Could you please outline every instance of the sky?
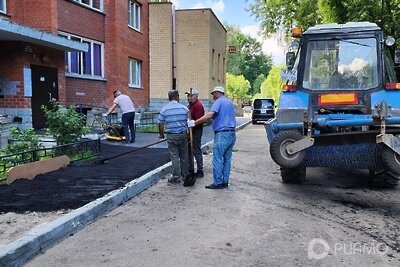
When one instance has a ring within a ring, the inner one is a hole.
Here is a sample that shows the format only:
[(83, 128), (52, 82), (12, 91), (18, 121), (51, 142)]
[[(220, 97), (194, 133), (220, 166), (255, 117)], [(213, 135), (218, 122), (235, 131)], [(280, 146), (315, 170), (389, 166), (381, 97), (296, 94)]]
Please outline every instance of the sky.
[(181, 0), (171, 0), (174, 4), (176, 9), (208, 8), (211, 8), (218, 18), (223, 23), (227, 22), (230, 25), (238, 26), (244, 34), (250, 35), (251, 37), (255, 38), (263, 44), (263, 50), (265, 54), (272, 55), (274, 64), (280, 64), (284, 62), (285, 55), (284, 54), (284, 47), (280, 46), (275, 38), (263, 39), (259, 33), (259, 22), (256, 22), (255, 18), (246, 10), (249, 6), (252, 0)]

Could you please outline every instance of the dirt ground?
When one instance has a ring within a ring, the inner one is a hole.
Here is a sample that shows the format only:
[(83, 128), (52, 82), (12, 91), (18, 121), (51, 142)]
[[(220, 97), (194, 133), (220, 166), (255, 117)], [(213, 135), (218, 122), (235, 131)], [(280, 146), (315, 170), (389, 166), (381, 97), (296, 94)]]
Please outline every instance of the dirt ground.
[[(168, 162), (169, 158), (168, 150), (163, 148), (149, 148), (119, 157), (102, 164), (77, 167), (69, 167), (45, 174), (38, 175), (34, 180), (19, 179), (10, 185), (0, 186), (0, 247), (16, 239), (34, 227), (51, 221), (100, 197), (111, 191), (123, 186), (130, 181)], [(106, 158), (135, 149), (134, 147), (102, 144), (100, 158)]]
[[(169, 186), (164, 178), (150, 188), (63, 241), (39, 255), (26, 265), (30, 267), (59, 266), (258, 266), (400, 266), (400, 240), (398, 231), (400, 223), (400, 210), (399, 189), (379, 190), (369, 188), (367, 170), (342, 170), (318, 168), (308, 168), (306, 182), (301, 185), (282, 184), (279, 168), (269, 156), (267, 139), (262, 125), (251, 125), (238, 132), (232, 162), (231, 183), (229, 188), (221, 190), (208, 190), (203, 187), (211, 182), (212, 172), (212, 154), (204, 156), (206, 178), (198, 179), (194, 187), (189, 188), (178, 185)], [(329, 249), (326, 255), (320, 242), (311, 247), (313, 240), (323, 240)], [(318, 260), (313, 255), (323, 256)]]

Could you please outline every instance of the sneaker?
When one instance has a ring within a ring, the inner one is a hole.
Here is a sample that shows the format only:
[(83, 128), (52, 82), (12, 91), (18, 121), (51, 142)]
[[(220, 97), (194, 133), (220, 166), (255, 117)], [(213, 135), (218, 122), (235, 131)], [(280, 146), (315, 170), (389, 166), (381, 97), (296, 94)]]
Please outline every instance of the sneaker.
[(225, 188), (223, 184), (219, 185), (211, 184), (207, 186), (204, 187), (207, 189), (221, 189)]
[(169, 180), (168, 178), (168, 183), (175, 184), (177, 184), (181, 182), (179, 178), (170, 178)]
[(195, 173), (195, 177), (198, 178), (203, 178), (204, 176), (204, 172), (202, 171), (198, 171)]

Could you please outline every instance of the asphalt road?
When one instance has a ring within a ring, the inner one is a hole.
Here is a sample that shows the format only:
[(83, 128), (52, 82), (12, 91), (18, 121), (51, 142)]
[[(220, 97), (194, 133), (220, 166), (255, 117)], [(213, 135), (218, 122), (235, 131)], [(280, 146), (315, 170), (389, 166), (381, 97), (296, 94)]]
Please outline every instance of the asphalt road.
[(207, 190), (203, 187), (211, 182), (211, 154), (204, 156), (206, 177), (199, 180), (193, 188), (186, 188), (181, 185), (168, 186), (165, 178), (149, 189), (75, 234), (64, 240), (29, 262), (27, 266), (225, 266), (400, 266), (400, 239), (399, 235), (400, 215), (399, 189), (385, 190), (374, 190), (369, 187), (367, 172), (357, 170), (307, 169), (307, 181), (302, 185), (286, 185), (281, 183), (279, 168), (270, 158), (264, 128), (260, 125), (250, 125), (238, 132), (232, 164), (231, 184), (227, 190)]

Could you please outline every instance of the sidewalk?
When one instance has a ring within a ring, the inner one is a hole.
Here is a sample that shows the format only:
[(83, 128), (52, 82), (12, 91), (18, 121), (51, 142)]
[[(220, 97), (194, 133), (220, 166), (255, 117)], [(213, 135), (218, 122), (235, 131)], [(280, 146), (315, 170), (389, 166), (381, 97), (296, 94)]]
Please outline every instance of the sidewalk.
[[(18, 266), (37, 254), (41, 250), (45, 249), (66, 236), (77, 231), (103, 214), (112, 209), (151, 186), (170, 171), (171, 164), (167, 150), (167, 144), (164, 142), (145, 150), (140, 153), (133, 153), (123, 156), (104, 165), (90, 168), (68, 168), (44, 175), (32, 181), (19, 181), (25, 186), (31, 188), (30, 194), (22, 191), (17, 194), (12, 190), (7, 194), (0, 192), (0, 207), (2, 212), (6, 211), (9, 216), (4, 222), (0, 221), (4, 228), (10, 228), (9, 221), (14, 222), (18, 225), (23, 221), (37, 220), (33, 226), (38, 226), (11, 243), (0, 243), (0, 266)], [(117, 142), (103, 141), (109, 152), (128, 151), (135, 147), (140, 147), (158, 140), (158, 134), (137, 133), (136, 143), (127, 145)], [(210, 125), (204, 129), (203, 144), (210, 142), (214, 135)], [(100, 198), (78, 209), (80, 201), (96, 196)], [(238, 129), (242, 128), (250, 122), (247, 118), (238, 118)], [(118, 189), (110, 193), (99, 195), (106, 188), (111, 186)], [(48, 183), (55, 183), (52, 188), (40, 183), (41, 179), (47, 179)], [(12, 197), (19, 197), (19, 202), (14, 202)], [(43, 196), (49, 196), (52, 198), (44, 201)], [(2, 195), (9, 198), (2, 200)], [(33, 203), (27, 203), (31, 199)], [(132, 181), (127, 183), (122, 181)], [(77, 209), (70, 212), (71, 209)]]

